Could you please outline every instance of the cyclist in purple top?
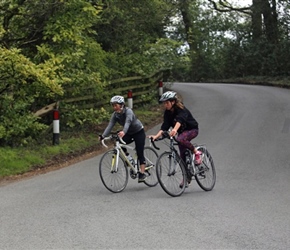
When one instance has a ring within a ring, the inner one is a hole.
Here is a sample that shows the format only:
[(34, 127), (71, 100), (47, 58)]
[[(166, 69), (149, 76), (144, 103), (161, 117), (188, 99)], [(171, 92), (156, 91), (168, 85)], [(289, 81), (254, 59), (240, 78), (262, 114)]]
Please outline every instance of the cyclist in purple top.
[[(145, 141), (146, 137), (143, 125), (139, 119), (138, 120), (133, 111), (129, 108), (125, 106), (124, 96), (118, 96), (118, 95), (111, 98), (110, 102), (114, 110), (108, 125), (103, 133), (100, 137), (100, 141), (109, 134), (116, 123), (118, 123), (123, 126), (123, 130), (118, 133), (118, 134), (123, 140), (126, 144), (130, 144), (134, 139), (135, 143), (137, 156), (140, 164), (139, 176), (138, 182), (144, 182), (146, 178), (145, 169), (145, 165), (146, 163), (144, 155), (144, 151)], [(125, 152), (126, 152), (126, 148), (123, 148)]]
[(150, 137), (154, 140), (161, 136), (164, 131), (168, 131), (171, 126), (173, 128), (170, 132), (170, 136), (175, 136), (178, 132), (177, 140), (179, 144), (180, 155), (183, 160), (185, 160), (185, 152), (187, 148), (190, 149), (195, 156), (195, 164), (201, 164), (201, 152), (196, 149), (190, 141), (198, 136), (199, 130), (198, 123), (192, 115), (191, 113), (177, 97), (176, 92), (170, 91), (166, 91), (161, 97), (159, 101), (162, 102), (165, 108), (163, 123), (160, 130), (157, 134)]

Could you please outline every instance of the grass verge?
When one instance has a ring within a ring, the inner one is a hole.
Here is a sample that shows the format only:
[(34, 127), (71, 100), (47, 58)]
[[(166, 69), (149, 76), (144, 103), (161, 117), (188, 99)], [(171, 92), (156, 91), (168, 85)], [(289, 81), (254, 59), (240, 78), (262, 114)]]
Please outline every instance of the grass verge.
[[(96, 125), (95, 131), (88, 132), (86, 131), (78, 131), (78, 133), (71, 134), (65, 133), (61, 134), (60, 143), (61, 144), (53, 146), (49, 142), (44, 145), (31, 146), (23, 148), (0, 148), (0, 181), (14, 180), (23, 177), (33, 175), (37, 173), (50, 171), (50, 169), (61, 168), (59, 167), (67, 166), (73, 163), (93, 156), (105, 151), (101, 146), (98, 140), (98, 133), (102, 133), (107, 123)], [(159, 105), (151, 108), (143, 108), (139, 110), (134, 110), (135, 113), (142, 122), (146, 130), (161, 122), (162, 112)], [(117, 125), (114, 129), (118, 129)]]

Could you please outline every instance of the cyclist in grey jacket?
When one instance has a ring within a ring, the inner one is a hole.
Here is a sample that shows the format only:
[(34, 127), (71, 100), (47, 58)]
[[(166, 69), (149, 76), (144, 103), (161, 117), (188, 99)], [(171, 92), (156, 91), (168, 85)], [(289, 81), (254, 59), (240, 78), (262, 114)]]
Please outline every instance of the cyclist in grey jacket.
[[(134, 139), (135, 143), (137, 156), (140, 164), (139, 177), (138, 182), (144, 182), (146, 178), (145, 171), (145, 163), (144, 151), (145, 141), (146, 137), (143, 125), (139, 119), (138, 120), (131, 108), (125, 107), (124, 96), (115, 96), (111, 98), (110, 102), (115, 112), (112, 113), (110, 121), (102, 135), (100, 136), (100, 140), (107, 136), (112, 130), (116, 123), (119, 123), (124, 129), (117, 134), (127, 143), (125, 144), (130, 144)], [(124, 148), (125, 152), (127, 150)]]

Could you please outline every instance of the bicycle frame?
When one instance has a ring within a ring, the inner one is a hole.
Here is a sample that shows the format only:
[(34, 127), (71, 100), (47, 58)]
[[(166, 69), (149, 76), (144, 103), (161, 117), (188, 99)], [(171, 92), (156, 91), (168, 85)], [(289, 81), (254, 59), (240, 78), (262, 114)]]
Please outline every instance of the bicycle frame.
[(177, 161), (178, 158), (181, 162), (182, 161), (182, 164), (184, 164), (182, 160), (179, 155), (176, 148), (174, 146), (178, 144), (176, 142), (175, 144), (173, 137), (170, 137), (170, 142), (169, 146), (171, 155), (170, 154), (169, 163), (170, 164), (169, 169), (168, 176), (174, 175), (176, 172), (176, 167), (178, 162)]
[[(168, 145), (168, 143), (166, 143), (170, 150), (170, 152), (174, 161), (174, 165), (172, 168), (172, 162), (170, 158), (170, 164), (169, 169), (172, 170), (170, 173), (168, 173), (169, 176), (175, 173), (177, 159), (176, 155), (178, 155), (178, 157), (182, 163), (185, 167), (186, 170), (190, 170), (191, 167), (192, 169), (192, 174), (195, 175), (199, 173), (200, 172), (196, 167), (194, 163), (194, 156), (190, 150), (189, 149), (185, 149), (187, 150), (189, 154), (191, 159), (190, 166), (188, 166), (186, 162), (183, 161), (180, 156), (177, 150), (174, 146), (177, 146), (178, 144), (178, 143), (175, 138), (176, 137), (171, 137), (168, 132), (164, 132), (165, 137), (167, 137), (169, 140), (170, 141)], [(200, 145), (194, 144), (194, 145), (198, 151), (201, 148), (206, 149), (205, 145)], [(154, 141), (151, 141), (153, 146), (157, 149), (159, 149), (154, 143)], [(158, 140), (163, 140), (164, 138), (162, 138)]]
[(118, 135), (114, 136), (110, 135), (112, 136), (107, 137), (102, 140), (102, 143), (104, 147), (108, 148), (109, 147), (105, 144), (105, 140), (108, 140), (113, 138), (117, 140), (116, 141), (114, 147), (115, 152), (116, 150), (116, 154), (115, 156), (112, 160), (111, 172), (116, 172), (118, 171), (119, 161), (119, 157), (121, 154), (121, 157), (127, 164), (130, 169), (132, 169), (133, 173), (136, 174), (138, 173), (138, 162), (136, 162), (135, 166), (133, 166), (126, 156), (126, 154), (123, 149), (123, 147), (128, 149), (134, 151), (135, 148), (126, 144)]
[[(169, 139), (169, 143), (165, 141), (164, 143), (168, 146), (170, 150), (164, 151), (158, 158), (156, 167), (158, 180), (163, 190), (168, 194), (174, 197), (180, 196), (191, 181), (193, 176), (197, 182), (200, 187), (205, 191), (211, 191), (215, 185), (216, 179), (216, 174), (214, 165), (213, 160), (210, 154), (204, 145), (200, 145), (194, 144), (194, 145), (198, 151), (202, 152), (202, 162), (197, 165), (194, 161), (194, 154), (192, 157), (192, 152), (188, 149), (185, 161), (181, 158), (175, 146), (179, 144), (175, 137), (170, 136), (168, 132), (164, 132), (163, 137), (157, 140)], [(157, 149), (159, 149), (154, 143), (154, 141), (152, 141), (153, 146)], [(183, 176), (180, 175), (181, 172)]]
[[(169, 160), (169, 165), (170, 163), (169, 169), (168, 176), (174, 175), (176, 173), (176, 169), (177, 163), (182, 163), (187, 170), (187, 167), (183, 160), (181, 158), (177, 150), (174, 146), (178, 145), (178, 143), (175, 139), (174, 137), (169, 136), (169, 134), (168, 132), (164, 132), (165, 137), (166, 137), (170, 140), (169, 145), (166, 141), (165, 144), (169, 147), (171, 155), (171, 156)], [(151, 138), (150, 144), (151, 143), (155, 149), (160, 150), (160, 147), (159, 149)], [(156, 141), (165, 139), (163, 138), (159, 139), (156, 140)], [(177, 161), (179, 158), (179, 162)]]

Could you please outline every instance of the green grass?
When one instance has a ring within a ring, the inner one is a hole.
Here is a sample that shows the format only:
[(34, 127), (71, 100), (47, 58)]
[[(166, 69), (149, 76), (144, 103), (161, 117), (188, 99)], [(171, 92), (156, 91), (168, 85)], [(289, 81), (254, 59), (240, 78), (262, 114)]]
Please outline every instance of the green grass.
[[(40, 145), (30, 145), (27, 147), (13, 148), (5, 147), (0, 149), (0, 178), (22, 174), (37, 168), (45, 166), (49, 162), (53, 162), (55, 158), (62, 159), (69, 155), (73, 157), (76, 155), (80, 155), (88, 149), (99, 145), (98, 136), (102, 131), (95, 131), (89, 132), (81, 130), (73, 133), (64, 132), (60, 134), (60, 141), (59, 145), (52, 145), (51, 141), (50, 141)], [(150, 126), (156, 119), (160, 117), (160, 111), (158, 107), (154, 109), (146, 109), (135, 110), (137, 117), (142, 121), (145, 126)], [(99, 130), (103, 130), (105, 125), (99, 126)]]
[(77, 138), (72, 138), (60, 140), (60, 144), (55, 146), (51, 145), (44, 145), (32, 146), (24, 148), (0, 148), (0, 177), (5, 177), (13, 175), (22, 174), (27, 172), (35, 168), (40, 167), (44, 165), (55, 157), (65, 157), (65, 155), (74, 154), (83, 150), (97, 143), (97, 135), (82, 135)]
[(28, 171), (32, 165), (40, 164), (44, 164), (45, 162), (40, 153), (36, 151), (31, 151), (27, 149), (21, 148), (16, 149), (6, 148), (0, 148), (0, 160), (1, 158), (0, 167), (0, 177), (8, 176), (18, 174), (24, 173)]

